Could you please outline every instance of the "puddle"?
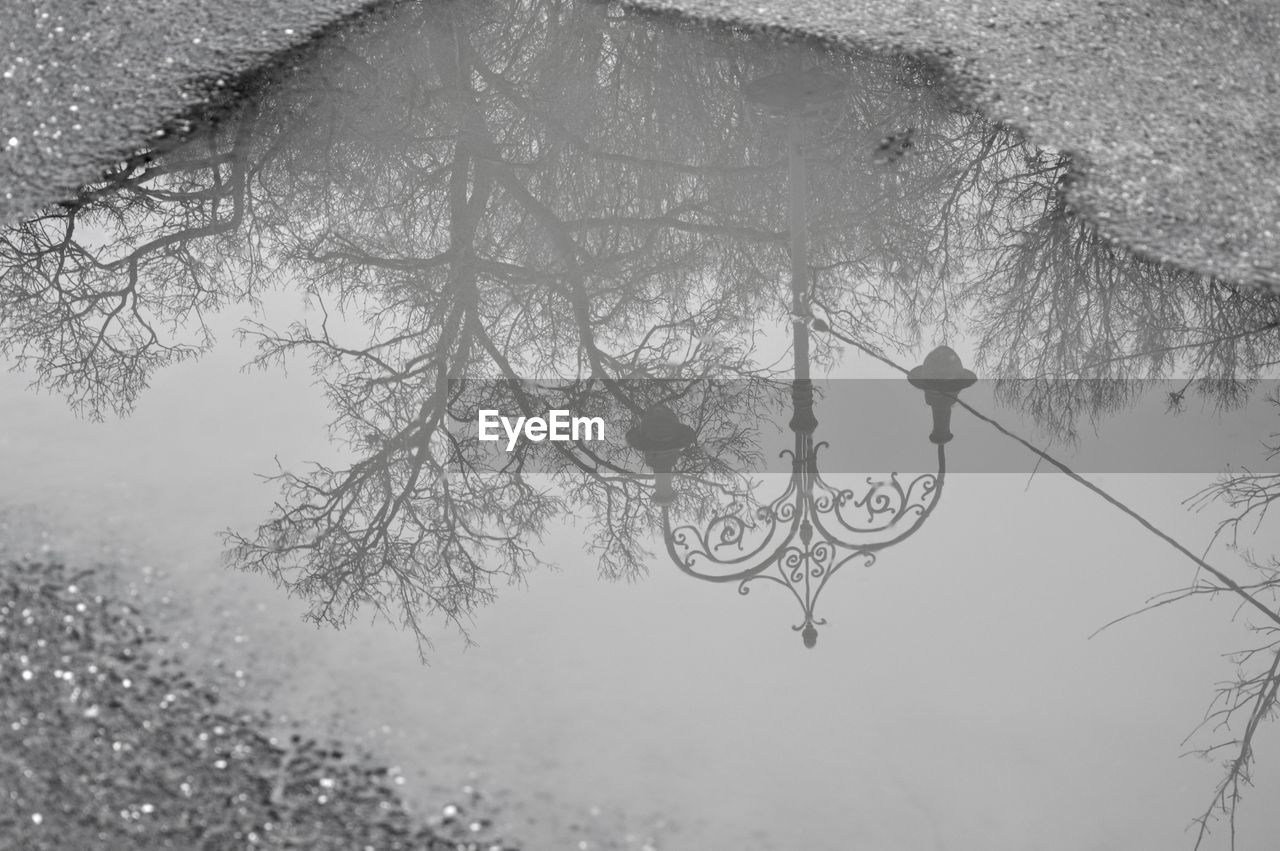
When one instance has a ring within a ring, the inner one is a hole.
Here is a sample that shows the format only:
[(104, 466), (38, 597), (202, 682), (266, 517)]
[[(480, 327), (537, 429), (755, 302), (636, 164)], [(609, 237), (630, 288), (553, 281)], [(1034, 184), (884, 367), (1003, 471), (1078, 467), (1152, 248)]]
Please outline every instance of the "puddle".
[[(1280, 822), (1262, 803), (1276, 788), (1273, 729), (1248, 723), (1274, 709), (1274, 548), (1272, 460), (1280, 304), (1272, 297), (1163, 268), (1104, 245), (1062, 202), (1070, 164), (956, 108), (926, 70), (902, 58), (852, 54), (578, 2), (408, 6), (322, 46), (222, 123), (169, 150), (141, 153), (79, 197), (7, 232), (0, 247), (0, 343), (15, 371), (0, 380), (0, 499), (83, 562), (129, 549), (117, 572), (173, 603), (166, 628), (196, 654), (247, 669), (254, 699), (365, 742), (403, 771), (421, 809), (461, 782), (496, 790), (512, 833), (534, 848), (1111, 848), (1195, 846), (1200, 816), (1223, 838), (1245, 730), (1255, 759), (1237, 823), (1239, 847), (1260, 847)], [(499, 427), (556, 411), (600, 423), (564, 440)], [(1193, 733), (1215, 695), (1237, 707)], [(1093, 634), (1151, 601), (1170, 604)], [(480, 440), (485, 411), (499, 440)]]

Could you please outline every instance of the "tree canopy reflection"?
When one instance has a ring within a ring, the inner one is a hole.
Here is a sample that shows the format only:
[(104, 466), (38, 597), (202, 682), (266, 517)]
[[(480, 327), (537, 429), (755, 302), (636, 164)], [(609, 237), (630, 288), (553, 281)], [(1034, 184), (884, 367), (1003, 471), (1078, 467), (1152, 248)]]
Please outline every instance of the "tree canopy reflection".
[[(736, 405), (781, 399), (776, 386), (754, 399), (716, 400), (709, 379), (785, 378), (777, 352), (764, 353), (760, 337), (790, 316), (786, 159), (789, 126), (802, 121), (808, 176), (810, 303), (873, 351), (933, 343), (962, 330), (976, 337), (979, 373), (1004, 380), (1004, 397), (1056, 433), (1072, 436), (1079, 420), (1122, 409), (1150, 379), (1176, 374), (1221, 405), (1237, 404), (1277, 355), (1275, 299), (1157, 266), (1101, 243), (1054, 189), (1070, 177), (1066, 160), (1037, 151), (948, 103), (922, 69), (903, 59), (852, 55), (803, 45), (781, 50), (693, 25), (660, 26), (614, 7), (553, 2), (513, 2), (397, 13), (374, 32), (335, 38), (309, 63), (264, 86), (259, 96), (221, 126), (172, 151), (140, 153), (77, 198), (5, 233), (0, 347), (91, 416), (128, 409), (156, 370), (211, 346), (205, 315), (278, 286), (302, 288), (324, 318), (286, 328), (248, 325), (263, 365), (298, 351), (310, 357), (335, 409), (335, 428), (358, 457), (348, 468), (283, 477), (281, 511), (255, 536), (238, 537), (240, 558), (327, 599), (316, 615), (339, 620), (355, 605), (409, 596), (405, 614), (434, 606), (459, 616), (488, 593), (466, 591), (479, 576), (518, 575), (534, 557), (524, 540), (564, 504), (564, 488), (616, 517), (599, 527), (603, 570), (617, 576), (639, 569), (633, 529), (644, 501), (633, 499), (620, 448), (523, 449), (499, 469), (486, 470), (448, 428), (483, 404), (534, 414), (553, 404), (638, 411), (653, 403), (639, 383), (658, 378), (701, 384), (699, 426), (718, 454), (700, 459), (708, 487), (721, 487), (754, 453)], [(802, 65), (820, 72), (832, 91), (820, 108), (786, 121), (751, 105), (746, 89)], [(525, 450), (552, 454), (561, 489), (555, 496), (524, 481)], [(432, 547), (445, 582), (438, 588), (418, 563)], [(819, 335), (813, 359), (828, 362), (841, 354)], [(453, 528), (459, 537), (418, 539), (426, 528)], [(499, 516), (512, 524), (506, 534), (481, 533)]]

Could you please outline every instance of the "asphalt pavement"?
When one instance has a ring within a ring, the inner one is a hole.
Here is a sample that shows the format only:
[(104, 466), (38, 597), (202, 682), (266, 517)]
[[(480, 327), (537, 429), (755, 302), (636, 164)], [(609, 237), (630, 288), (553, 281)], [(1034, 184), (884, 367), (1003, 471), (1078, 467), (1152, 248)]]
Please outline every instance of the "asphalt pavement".
[[(1072, 153), (1079, 175), (1069, 189), (1071, 200), (1106, 236), (1145, 256), (1233, 281), (1280, 288), (1280, 5), (1272, 0), (997, 0), (979, 3), (942, 0), (644, 0), (633, 5), (758, 27), (781, 28), (835, 42), (916, 54), (939, 69), (962, 102), (1022, 131), (1033, 143)], [(362, 0), (268, 0), (251, 4), (217, 0), (48, 0), (2, 0), (0, 76), (0, 214), (8, 221), (68, 195), (111, 163), (174, 127), (175, 120), (217, 100), (242, 76), (297, 47), (328, 26), (348, 26), (373, 4)]]
[(109, 166), (175, 128), (176, 121), (220, 100), (246, 74), (279, 58), (329, 27), (346, 25), (371, 3), (365, 0), (97, 0), (0, 0), (0, 217), (6, 222), (31, 213), (44, 204), (65, 198)]

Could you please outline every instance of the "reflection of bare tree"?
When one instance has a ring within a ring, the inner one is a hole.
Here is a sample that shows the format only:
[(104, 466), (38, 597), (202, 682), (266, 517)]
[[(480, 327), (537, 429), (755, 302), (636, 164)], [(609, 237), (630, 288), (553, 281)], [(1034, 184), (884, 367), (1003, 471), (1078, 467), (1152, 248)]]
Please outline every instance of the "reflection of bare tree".
[[(159, 159), (143, 154), (126, 161), (83, 194), (7, 231), (0, 243), (0, 302), (5, 305), (0, 327), (0, 350), (34, 369), (47, 386), (66, 394), (75, 408), (99, 418), (107, 408), (126, 411), (155, 369), (196, 355), (212, 342), (202, 318), (227, 304), (252, 298), (252, 289), (236, 284), (235, 261), (240, 255), (232, 238), (245, 222), (246, 165), (234, 155), (235, 145), (224, 151), (213, 142), (193, 145)], [(235, 141), (240, 143), (254, 131), (251, 121), (240, 124)]]
[[(1179, 409), (1190, 392), (1223, 409), (1244, 404), (1256, 385), (1258, 376), (1280, 361), (1280, 304), (1275, 295), (1171, 270), (1108, 246), (1053, 193), (1032, 194), (1040, 212), (1012, 230), (1019, 235), (993, 245), (990, 265), (970, 282), (968, 292), (985, 306), (972, 312), (979, 332), (979, 363), (987, 374), (1003, 377), (997, 387), (1001, 401), (1029, 413), (1053, 435), (1073, 441), (1081, 417), (1095, 422), (1134, 403), (1154, 380), (1179, 375), (1179, 385), (1170, 393), (1169, 408)], [(1217, 739), (1193, 751), (1208, 758), (1227, 753), (1222, 777), (1206, 810), (1197, 819), (1196, 849), (1202, 847), (1216, 818), (1225, 818), (1234, 850), (1237, 807), (1251, 780), (1255, 737), (1262, 721), (1276, 717), (1280, 680), (1280, 620), (1276, 603), (1280, 580), (1280, 560), (1245, 554), (1244, 560), (1258, 575), (1254, 582), (1238, 583), (1201, 560), (1193, 584), (1155, 598), (1151, 606), (1162, 606), (1197, 595), (1228, 595), (1242, 599), (1242, 607), (1264, 615), (1263, 623), (1248, 627), (1263, 640), (1231, 657), (1238, 676), (1219, 689), (1202, 723), (1188, 739), (1204, 732)], [(1217, 499), (1232, 511), (1215, 537), (1239, 532), (1245, 522), (1257, 528), (1279, 491), (1280, 476), (1248, 471), (1228, 475), (1189, 501), (1202, 507)], [(1055, 180), (1063, 171), (1029, 172), (1030, 182)]]
[[(1188, 503), (1198, 508), (1206, 508), (1216, 501), (1225, 505), (1230, 513), (1219, 525), (1214, 538), (1229, 538), (1232, 547), (1238, 546), (1242, 534), (1247, 535), (1258, 531), (1274, 503), (1280, 498), (1280, 474), (1265, 470), (1243, 468), (1237, 471), (1228, 471), (1214, 484), (1189, 499)], [(1280, 433), (1276, 433), (1263, 443), (1266, 464), (1273, 464), (1280, 455)], [(1273, 390), (1267, 399), (1273, 407), (1280, 409), (1280, 390)]]
[[(575, 514), (604, 575), (635, 575), (656, 517), (635, 457), (621, 444), (520, 444), (509, 455), (487, 453), (465, 432), (481, 406), (530, 415), (556, 408), (593, 412), (621, 424), (657, 402), (670, 403), (700, 434), (699, 448), (682, 462), (684, 510), (708, 510), (755, 457), (749, 420), (786, 395), (756, 335), (790, 316), (786, 162), (792, 121), (802, 121), (808, 174), (811, 297), (833, 324), (874, 351), (916, 343), (934, 328), (975, 330), (984, 374), (1005, 377), (1004, 397), (1062, 436), (1131, 402), (1145, 380), (1176, 374), (1220, 405), (1236, 404), (1278, 355), (1275, 298), (1170, 271), (1105, 245), (1066, 207), (1056, 189), (1068, 165), (940, 102), (916, 65), (805, 48), (802, 63), (830, 77), (833, 100), (797, 119), (754, 108), (742, 92), (797, 60), (691, 26), (666, 29), (608, 6), (515, 1), (402, 12), (372, 37), (354, 36), (322, 46), (322, 71), (292, 74), (195, 145), (131, 160), (85, 194), (7, 233), (2, 244), (0, 344), (91, 415), (128, 408), (155, 370), (209, 346), (204, 316), (279, 281), (303, 288), (321, 319), (285, 328), (246, 326), (264, 366), (295, 352), (306, 355), (327, 392), (350, 461), (277, 476), (281, 499), (262, 527), (232, 537), (234, 562), (269, 574), (312, 602), (316, 619), (340, 623), (368, 604), (417, 629), (429, 611), (456, 622), (539, 562), (537, 538), (558, 515)], [(1233, 804), (1251, 759), (1252, 729), (1275, 705), (1274, 665), (1225, 692), (1221, 719), (1250, 718), (1218, 802)], [(1274, 494), (1274, 476), (1241, 473), (1214, 490), (1246, 521), (1262, 517)], [(1243, 589), (1258, 597), (1274, 588), (1274, 563), (1258, 559), (1261, 581)], [(1273, 658), (1280, 649), (1271, 644), (1241, 659), (1246, 667)], [(1201, 581), (1194, 593), (1233, 590)], [(839, 355), (821, 341), (815, 360)]]
[[(275, 87), (230, 130), (162, 158), (140, 157), (83, 197), (8, 234), (4, 344), (93, 414), (107, 405), (128, 406), (155, 367), (196, 353), (210, 342), (195, 317), (248, 295), (280, 253), (354, 289), (378, 275), (444, 286), (457, 259), (432, 248), (445, 234), (430, 227), (470, 204), (481, 228), (469, 267), (515, 292), (571, 259), (585, 279), (613, 276), (637, 315), (655, 315), (691, 275), (734, 284), (739, 327), (722, 326), (722, 336), (740, 335), (785, 266), (784, 124), (748, 109), (739, 91), (778, 62), (754, 45), (640, 24), (609, 8), (530, 2), (400, 17), (373, 38), (357, 38), (325, 48), (324, 76), (302, 74)], [(1224, 405), (1240, 398), (1252, 370), (1275, 361), (1274, 299), (1170, 271), (1109, 248), (1065, 208), (1055, 189), (1067, 163), (1031, 152), (1003, 133), (943, 107), (918, 69), (901, 61), (858, 59), (813, 50), (808, 57), (836, 77), (858, 69), (833, 108), (810, 120), (813, 278), (817, 299), (886, 344), (912, 343), (926, 327), (947, 327), (975, 306), (984, 374), (1024, 379), (1004, 385), (1008, 400), (1032, 411), (1055, 432), (1071, 435), (1080, 416), (1099, 417), (1126, 404), (1139, 386), (1104, 380), (1180, 373)], [(510, 321), (543, 322), (549, 347), (566, 317), (525, 311)], [(446, 183), (476, 179), (462, 198)]]
[[(437, 610), (456, 622), (491, 594), (495, 577), (517, 578), (537, 557), (528, 545), (554, 517), (583, 504), (593, 506), (593, 544), (605, 573), (633, 574), (641, 565), (636, 539), (650, 512), (624, 462), (594, 447), (523, 446), (497, 463), (476, 442), (459, 440), (454, 432), (484, 406), (533, 415), (551, 408), (640, 410), (647, 401), (633, 393), (633, 382), (655, 376), (732, 377), (744, 354), (733, 340), (740, 325), (742, 288), (716, 284), (710, 241), (752, 230), (675, 215), (651, 184), (630, 197), (599, 192), (599, 186), (636, 184), (635, 165), (574, 144), (526, 103), (519, 77), (540, 69), (491, 67), (511, 55), (508, 44), (475, 45), (449, 12), (418, 35), (433, 49), (408, 53), (391, 76), (428, 81), (429, 100), (367, 101), (391, 115), (292, 135), (259, 173), (271, 200), (256, 210), (276, 244), (275, 261), (308, 277), (307, 291), (325, 311), (361, 315), (372, 339), (352, 346), (338, 342), (328, 328), (254, 329), (265, 361), (299, 349), (311, 354), (337, 412), (337, 427), (362, 457), (349, 468), (282, 477), (283, 498), (275, 517), (253, 535), (237, 537), (234, 555), (242, 566), (265, 570), (316, 602), (315, 617), (338, 621), (364, 602), (396, 610), (415, 629), (421, 612)], [(402, 139), (395, 153), (381, 150), (381, 127), (435, 110), (445, 134)], [(339, 156), (350, 162), (391, 161), (396, 167), (349, 184), (350, 169), (314, 168)], [(696, 386), (713, 414), (737, 394), (704, 380)], [(563, 484), (572, 476), (580, 481), (553, 494), (528, 483), (537, 455), (537, 469)], [(524, 375), (570, 376), (561, 388), (531, 388)], [(721, 458), (706, 458), (709, 477), (728, 466)], [(545, 159), (534, 167), (524, 159), (535, 147)], [(738, 428), (734, 417), (722, 412), (714, 420)], [(360, 77), (344, 81), (365, 91), (368, 83)], [(740, 451), (726, 439), (726, 455)]]
[[(1193, 751), (1204, 757), (1224, 756), (1222, 777), (1210, 803), (1198, 819), (1197, 848), (1206, 840), (1213, 822), (1220, 817), (1227, 821), (1231, 848), (1236, 848), (1236, 813), (1246, 788), (1252, 785), (1252, 770), (1255, 760), (1254, 742), (1261, 724), (1280, 715), (1280, 628), (1273, 623), (1249, 627), (1258, 638), (1256, 644), (1229, 657), (1236, 667), (1236, 678), (1220, 686), (1197, 732), (1204, 731), (1217, 740)], [(1224, 473), (1218, 480), (1186, 501), (1199, 510), (1225, 507), (1228, 512), (1218, 525), (1214, 538), (1226, 540), (1255, 574), (1255, 580), (1247, 586), (1251, 595), (1275, 607), (1280, 599), (1280, 559), (1276, 555), (1258, 556), (1242, 541), (1260, 530), (1271, 507), (1280, 497), (1280, 475), (1267, 471), (1244, 469)], [(1215, 596), (1226, 590), (1217, 582), (1198, 575), (1190, 585), (1161, 595), (1152, 605), (1164, 605), (1197, 596)], [(1280, 435), (1273, 435), (1265, 445), (1268, 466), (1280, 455)], [(1269, 397), (1272, 404), (1280, 406), (1275, 390)]]
[[(1249, 290), (1160, 266), (1105, 244), (1087, 224), (1066, 207), (1060, 194), (1036, 192), (1036, 213), (1013, 229), (1018, 237), (993, 244), (987, 269), (972, 281), (970, 294), (987, 306), (976, 313), (980, 363), (985, 373), (999, 378), (1003, 401), (1030, 413), (1053, 433), (1073, 440), (1080, 417), (1096, 420), (1123, 409), (1141, 395), (1150, 380), (1178, 376), (1182, 385), (1171, 392), (1170, 407), (1179, 408), (1190, 391), (1221, 407), (1234, 407), (1245, 402), (1259, 373), (1280, 361), (1280, 301), (1271, 293)], [(1056, 180), (1062, 170), (1028, 174), (1032, 183)]]
[[(1220, 687), (1199, 728), (1210, 731), (1213, 736), (1226, 735), (1230, 737), (1197, 749), (1193, 753), (1206, 757), (1216, 757), (1225, 753), (1223, 777), (1214, 791), (1210, 804), (1196, 820), (1198, 826), (1196, 848), (1203, 845), (1216, 818), (1224, 817), (1228, 824), (1230, 847), (1236, 848), (1236, 814), (1245, 789), (1252, 785), (1252, 768), (1255, 760), (1254, 741), (1262, 721), (1276, 718), (1280, 691), (1280, 632), (1273, 626), (1252, 628), (1264, 637), (1263, 645), (1233, 654), (1231, 659), (1237, 667), (1237, 676), (1234, 681)], [(1253, 587), (1256, 594), (1266, 592), (1274, 602), (1276, 589), (1280, 586), (1280, 564), (1273, 555), (1265, 566), (1250, 558), (1246, 559), (1264, 575), (1264, 581)], [(1202, 583), (1193, 593), (1212, 593)]]
[[(642, 567), (636, 530), (652, 526), (651, 507), (635, 484), (634, 460), (588, 446), (521, 448), (498, 469), (450, 429), (475, 417), (465, 379), (488, 378), (486, 405), (531, 415), (551, 407), (636, 413), (658, 400), (634, 396), (635, 381), (657, 377), (685, 379), (697, 404), (680, 415), (698, 426), (704, 448), (682, 472), (688, 506), (707, 510), (718, 483), (749, 459), (742, 413), (758, 403), (729, 380), (770, 373), (752, 358), (753, 333), (762, 315), (785, 313), (792, 305), (776, 284), (788, 269), (785, 166), (789, 124), (751, 110), (740, 90), (772, 69), (773, 58), (733, 42), (659, 38), (645, 25), (599, 31), (601, 10), (529, 3), (508, 11), (502, 27), (485, 27), (485, 10), (439, 14), (402, 36), (431, 49), (402, 49), (371, 67), (340, 51), (320, 88), (298, 85), (259, 105), (262, 114), (298, 116), (298, 125), (271, 137), (256, 175), (255, 231), (268, 235), (279, 275), (296, 275), (327, 316), (360, 314), (373, 339), (348, 344), (328, 327), (253, 328), (265, 361), (299, 350), (310, 352), (338, 414), (337, 426), (362, 460), (348, 468), (281, 477), (284, 496), (274, 518), (256, 533), (235, 538), (238, 563), (268, 572), (317, 603), (315, 616), (339, 621), (363, 602), (394, 610), (413, 627), (419, 612), (435, 608), (455, 620), (490, 594), (494, 577), (518, 577), (536, 557), (524, 546), (553, 515), (591, 505), (592, 542), (606, 574), (629, 575)], [(968, 230), (989, 157), (1011, 158), (1015, 145), (992, 131), (938, 109), (928, 96), (907, 104), (916, 147), (938, 155), (886, 166), (870, 154), (890, 119), (902, 120), (901, 64), (871, 65), (834, 108), (804, 118), (817, 201), (811, 226), (813, 286), (880, 340), (912, 334), (940, 313), (932, 294), (962, 266)], [(529, 393), (527, 375), (567, 376), (575, 394)], [(554, 471), (555, 496), (526, 486), (536, 456), (541, 472)], [(808, 58), (846, 74), (847, 59), (814, 52)], [(977, 159), (960, 140), (981, 133)], [(483, 500), (454, 495), (483, 487)], [(411, 97), (395, 81), (416, 80)]]
[[(136, 156), (78, 198), (6, 233), (0, 243), (0, 346), (90, 415), (127, 410), (154, 371), (209, 346), (206, 315), (279, 283), (303, 289), (319, 318), (287, 328), (248, 324), (262, 366), (301, 352), (326, 390), (346, 461), (277, 476), (281, 499), (265, 524), (232, 537), (234, 563), (267, 573), (312, 602), (314, 618), (339, 624), (367, 605), (418, 629), (429, 612), (463, 625), (469, 613), (539, 562), (538, 538), (558, 515), (575, 515), (603, 575), (634, 576), (656, 517), (636, 456), (620, 442), (518, 445), (509, 455), (487, 452), (466, 431), (482, 406), (531, 416), (555, 407), (593, 413), (622, 424), (661, 401), (699, 431), (699, 447), (681, 461), (681, 511), (694, 514), (738, 497), (736, 474), (755, 462), (752, 417), (785, 401), (779, 358), (760, 338), (777, 323), (804, 322), (789, 300), (788, 145), (800, 138), (807, 167), (809, 299), (848, 340), (875, 353), (915, 344), (931, 333), (975, 332), (983, 374), (1004, 378), (1003, 397), (1060, 436), (1130, 404), (1148, 379), (1182, 376), (1171, 403), (1198, 392), (1220, 405), (1238, 404), (1280, 355), (1276, 298), (1165, 269), (1106, 245), (1066, 207), (1057, 190), (1068, 165), (942, 103), (921, 68), (905, 61), (797, 47), (780, 54), (742, 37), (656, 23), (612, 7), (537, 0), (400, 10), (371, 36), (351, 35), (322, 46), (318, 69), (285, 76), (225, 124), (179, 150)], [(1211, 712), (1212, 724), (1246, 718), (1242, 735), (1208, 750), (1234, 749), (1211, 815), (1233, 812), (1251, 763), (1254, 730), (1275, 709), (1280, 639), (1267, 627), (1264, 645), (1239, 657), (1244, 673)], [(798, 66), (823, 75), (831, 98), (803, 115), (778, 115), (743, 93)], [(1242, 471), (1204, 494), (1234, 511), (1224, 534), (1265, 515), (1280, 477)], [(1212, 577), (1171, 596), (1244, 591), (1265, 612), (1277, 581), (1275, 560), (1252, 559), (1259, 581), (1235, 588)], [(838, 358), (830, 335), (817, 335), (814, 362)]]

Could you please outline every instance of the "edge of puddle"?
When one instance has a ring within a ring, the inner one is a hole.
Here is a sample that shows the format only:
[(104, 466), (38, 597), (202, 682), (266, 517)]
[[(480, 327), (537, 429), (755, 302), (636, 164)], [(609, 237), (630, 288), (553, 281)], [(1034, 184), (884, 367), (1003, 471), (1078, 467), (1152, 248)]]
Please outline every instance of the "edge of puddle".
[[(1268, 142), (1280, 108), (1280, 62), (1224, 91), (1274, 26), (1280, 38), (1280, 13), (1249, 0), (1231, 5), (1190, 0), (1159, 5), (1077, 0), (1026, 6), (1007, 0), (959, 9), (933, 0), (754, 0), (626, 0), (625, 6), (654, 14), (809, 38), (835, 46), (911, 56), (935, 71), (954, 99), (1037, 146), (1067, 153), (1074, 162), (1068, 200), (1105, 238), (1140, 257), (1188, 271), (1261, 287), (1280, 287), (1280, 148)], [(302, 57), (317, 40), (398, 7), (396, 0), (276, 0), (247, 9), (195, 0), (167, 0), (164, 21), (182, 20), (183, 30), (139, 16), (136, 30), (115, 36), (115, 62), (84, 57), (76, 32), (102, 22), (87, 16), (75, 0), (53, 0), (46, 17), (21, 25), (9, 42), (11, 57), (30, 54), (0, 86), (0, 216), (9, 223), (73, 192), (137, 149), (197, 121), (209, 119), (270, 73)], [(142, 80), (153, 87), (143, 98), (131, 94)], [(91, 108), (68, 112), (78, 98), (94, 101)], [(87, 131), (64, 132), (73, 115)], [(1150, 33), (1148, 43), (1134, 43), (1133, 33)], [(21, 142), (13, 150), (3, 145), (12, 136)], [(1244, 32), (1252, 15), (1261, 23)]]
[(1039, 5), (1007, 0), (965, 5), (933, 0), (630, 0), (627, 5), (654, 13), (812, 39), (832, 46), (912, 57), (930, 69), (958, 103), (1036, 147), (1066, 154), (1071, 160), (1070, 181), (1064, 188), (1069, 204), (1108, 242), (1138, 257), (1182, 271), (1264, 289), (1280, 289), (1280, 144), (1280, 52), (1280, 8), (1259, 0), (1057, 0)]

